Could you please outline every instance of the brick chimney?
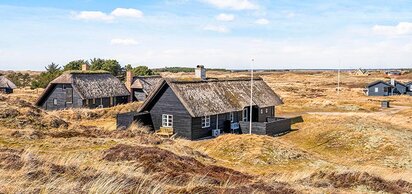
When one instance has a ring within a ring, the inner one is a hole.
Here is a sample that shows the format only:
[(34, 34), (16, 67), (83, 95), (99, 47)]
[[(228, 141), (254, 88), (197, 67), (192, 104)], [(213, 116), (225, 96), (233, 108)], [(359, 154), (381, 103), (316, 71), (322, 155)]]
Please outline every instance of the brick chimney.
[(195, 76), (196, 78), (200, 78), (202, 80), (206, 80), (206, 70), (203, 65), (197, 65), (196, 69), (195, 70)]
[(82, 64), (82, 71), (89, 71), (90, 70), (90, 66), (87, 64)]
[(127, 88), (129, 91), (130, 93), (131, 91), (131, 86), (133, 83), (133, 75), (132, 71), (128, 70), (130, 71), (126, 71), (126, 82), (125, 84)]

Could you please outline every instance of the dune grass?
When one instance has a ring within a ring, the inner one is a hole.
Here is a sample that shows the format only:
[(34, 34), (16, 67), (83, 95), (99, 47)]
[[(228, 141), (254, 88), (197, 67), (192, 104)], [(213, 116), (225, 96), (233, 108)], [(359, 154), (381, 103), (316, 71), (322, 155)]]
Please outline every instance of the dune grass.
[[(362, 88), (366, 83), (383, 78), (382, 74), (374, 73), (368, 77), (355, 77), (347, 73), (342, 73), (342, 89), (339, 96), (336, 91), (336, 74), (329, 72), (304, 73), (298, 72), (276, 72), (272, 73), (258, 73), (283, 99), (285, 104), (277, 108), (278, 115), (303, 115), (304, 123), (294, 124), (294, 131), (283, 136), (277, 137), (250, 135), (223, 135), (217, 138), (199, 141), (160, 137), (152, 133), (146, 128), (137, 124), (124, 131), (115, 130), (114, 117), (116, 113), (137, 110), (141, 103), (135, 103), (104, 109), (80, 109), (44, 112), (31, 105), (41, 91), (18, 89), (15, 94), (0, 97), (0, 181), (0, 193), (241, 193), (374, 193), (378, 192), (397, 193), (406, 193), (412, 190), (412, 148), (410, 143), (412, 139), (412, 98), (408, 96), (376, 97), (363, 96)], [(212, 72), (207, 76), (226, 77), (244, 77), (246, 73)], [(393, 109), (380, 109), (380, 100), (392, 100)], [(168, 76), (188, 76), (184, 72)], [(404, 76), (401, 81), (410, 79)]]

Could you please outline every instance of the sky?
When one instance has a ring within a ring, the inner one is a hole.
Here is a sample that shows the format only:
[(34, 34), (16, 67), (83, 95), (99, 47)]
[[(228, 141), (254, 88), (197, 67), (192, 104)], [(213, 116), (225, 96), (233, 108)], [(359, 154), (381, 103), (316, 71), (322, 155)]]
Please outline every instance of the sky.
[(246, 69), (252, 67), (256, 69), (311, 69), (366, 68), (412, 68), (412, 0), (340, 0), (336, 1), (318, 0), (165, 0), (154, 1), (134, 0), (67, 0), (63, 1), (47, 0), (0, 0), (0, 70), (44, 70), (44, 66), (53, 62), (64, 66), (71, 60), (99, 58), (116, 59), (122, 64), (145, 65), (152, 68), (178, 66), (192, 67), (201, 64), (208, 68)]

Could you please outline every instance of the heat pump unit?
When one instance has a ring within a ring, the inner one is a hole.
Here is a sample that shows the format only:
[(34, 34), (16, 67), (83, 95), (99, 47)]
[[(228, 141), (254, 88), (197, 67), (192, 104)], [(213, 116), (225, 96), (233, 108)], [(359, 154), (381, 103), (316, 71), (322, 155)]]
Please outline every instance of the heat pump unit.
[(220, 129), (215, 129), (213, 130), (212, 131), (212, 136), (215, 137), (219, 136), (220, 134)]

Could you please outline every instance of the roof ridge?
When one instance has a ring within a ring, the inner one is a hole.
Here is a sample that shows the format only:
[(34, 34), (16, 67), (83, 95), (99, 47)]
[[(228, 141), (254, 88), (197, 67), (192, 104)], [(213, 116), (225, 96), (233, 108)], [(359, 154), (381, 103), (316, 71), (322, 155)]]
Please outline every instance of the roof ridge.
[(68, 74), (110, 74), (110, 72), (109, 71), (101, 70), (90, 70), (86, 71), (76, 70), (69, 70), (71, 71), (66, 71), (63, 73)]
[[(169, 81), (167, 82), (174, 83), (205, 83), (222, 82), (227, 82), (244, 81), (249, 81), (252, 79), (249, 77), (240, 77), (236, 78), (222, 78), (224, 79), (218, 78), (210, 78), (206, 80), (187, 80), (172, 78), (164, 78)], [(259, 77), (254, 77), (253, 80), (263, 80), (263, 78)]]

